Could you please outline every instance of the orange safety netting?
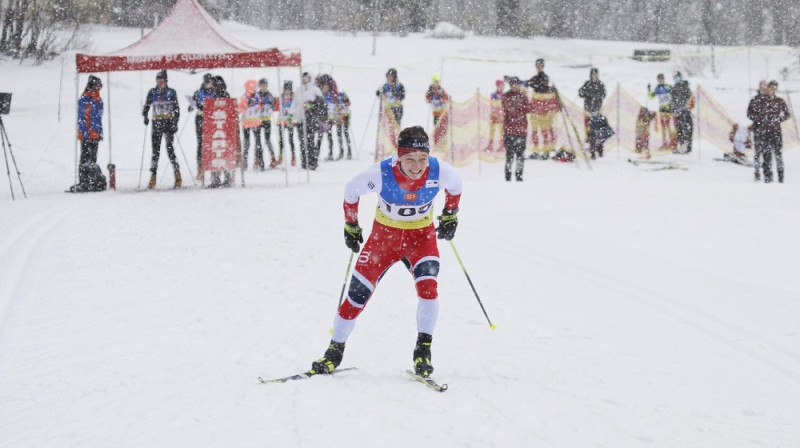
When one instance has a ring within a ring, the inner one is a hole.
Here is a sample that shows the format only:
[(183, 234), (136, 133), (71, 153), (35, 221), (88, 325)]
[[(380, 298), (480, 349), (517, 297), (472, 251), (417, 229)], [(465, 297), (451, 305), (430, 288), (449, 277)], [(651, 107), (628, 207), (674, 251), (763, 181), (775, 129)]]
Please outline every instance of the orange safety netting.
[[(502, 107), (499, 100), (494, 101), (478, 93), (464, 102), (451, 101), (431, 133), (433, 155), (456, 166), (465, 166), (476, 160), (487, 162), (500, 162), (506, 158), (503, 140)], [(618, 147), (637, 153), (637, 138), (640, 149), (646, 142), (652, 155), (671, 154), (676, 146), (677, 133), (675, 116), (655, 112), (655, 117), (651, 122), (641, 121), (643, 106), (622, 88), (617, 88), (606, 100), (600, 111), (617, 134), (605, 143), (606, 148)], [(560, 149), (585, 157), (588, 115), (583, 108), (557, 93), (530, 95), (537, 113), (529, 116), (527, 152), (542, 152)], [(730, 135), (734, 121), (706, 90), (698, 86), (690, 104), (694, 119), (693, 140), (701, 139), (726, 152), (732, 151)], [(379, 123), (376, 160), (396, 153), (396, 144), (399, 128), (388, 107), (384, 106)], [(793, 117), (782, 124), (784, 149), (800, 146), (800, 136)], [(791, 102), (786, 99), (791, 113)]]

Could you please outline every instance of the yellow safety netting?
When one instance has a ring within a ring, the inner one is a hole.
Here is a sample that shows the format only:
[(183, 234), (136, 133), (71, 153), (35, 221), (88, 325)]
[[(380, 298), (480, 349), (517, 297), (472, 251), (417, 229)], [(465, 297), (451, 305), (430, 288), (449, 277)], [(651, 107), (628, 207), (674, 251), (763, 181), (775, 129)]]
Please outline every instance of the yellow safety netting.
[[(503, 161), (505, 157), (502, 124), (502, 108), (499, 100), (492, 100), (477, 93), (464, 102), (451, 101), (431, 133), (433, 155), (456, 166), (465, 166), (477, 160), (493, 163)], [(556, 93), (530, 95), (537, 113), (529, 114), (527, 151), (532, 153), (561, 149), (585, 157), (587, 142), (587, 113), (578, 105)], [(690, 103), (694, 119), (693, 140), (701, 139), (723, 151), (731, 152), (730, 134), (734, 121), (704, 87), (698, 86)], [(643, 106), (624, 90), (618, 87), (607, 98), (600, 111), (617, 134), (605, 143), (606, 150), (620, 148), (632, 152), (636, 151), (638, 117)], [(649, 145), (651, 156), (671, 154), (676, 146), (676, 119), (670, 115), (660, 115), (656, 109), (657, 116), (649, 126), (639, 123), (640, 134), (644, 127), (649, 131)], [(388, 107), (383, 107), (379, 123), (376, 160), (397, 153), (396, 143), (399, 128)], [(784, 149), (800, 146), (800, 135), (793, 117), (782, 124)], [(785, 99), (792, 113), (790, 100)]]

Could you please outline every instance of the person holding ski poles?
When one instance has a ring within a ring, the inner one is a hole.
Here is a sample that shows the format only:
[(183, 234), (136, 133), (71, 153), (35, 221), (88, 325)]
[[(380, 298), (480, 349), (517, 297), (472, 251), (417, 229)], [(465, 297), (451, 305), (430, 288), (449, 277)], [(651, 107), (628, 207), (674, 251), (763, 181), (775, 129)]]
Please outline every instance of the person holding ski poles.
[[(458, 207), (462, 191), (461, 181), (453, 166), (430, 155), (429, 137), (421, 126), (414, 126), (401, 131), (398, 138), (398, 154), (373, 165), (353, 178), (346, 186), (344, 196), (344, 236), (346, 246), (355, 253), (359, 253), (346, 297), (338, 309), (334, 319), (332, 339), (322, 358), (314, 361), (308, 374), (330, 374), (341, 364), (346, 342), (355, 326), (356, 320), (371, 298), (382, 275), (395, 263), (402, 262), (413, 276), (418, 297), (417, 310), (417, 339), (413, 354), (414, 372), (421, 377), (429, 377), (434, 370), (431, 361), (431, 345), (439, 309), (437, 283), (439, 268), (439, 253), (436, 239), (452, 240), (456, 232)], [(378, 193), (379, 202), (371, 234), (361, 250), (362, 230), (358, 223), (358, 208), (360, 196), (367, 193)], [(433, 222), (433, 201), (441, 190), (445, 190), (445, 202), (437, 229)]]
[(277, 122), (277, 126), (279, 147), (279, 156), (282, 161), (284, 147), (283, 130), (286, 129), (291, 156), (291, 165), (295, 167), (296, 161), (294, 139), (294, 127), (292, 111), (292, 104), (294, 96), (293, 85), (292, 81), (284, 81), (283, 92), (280, 97), (279, 117)]
[(152, 105), (152, 112), (153, 124), (151, 132), (152, 153), (151, 162), (151, 176), (147, 188), (154, 189), (156, 185), (156, 180), (162, 137), (164, 138), (168, 156), (174, 170), (174, 188), (180, 188), (182, 184), (179, 164), (174, 149), (174, 136), (178, 131), (180, 112), (176, 91), (168, 86), (167, 70), (160, 70), (156, 76), (156, 87), (149, 90), (146, 99), (142, 112), (144, 126), (148, 126), (150, 122), (149, 114)]

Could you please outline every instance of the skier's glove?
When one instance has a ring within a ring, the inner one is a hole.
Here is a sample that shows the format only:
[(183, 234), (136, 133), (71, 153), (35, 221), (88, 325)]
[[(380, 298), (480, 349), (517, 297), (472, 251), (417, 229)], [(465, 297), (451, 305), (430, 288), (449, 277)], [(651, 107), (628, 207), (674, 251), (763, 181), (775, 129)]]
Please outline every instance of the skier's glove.
[(144, 118), (143, 116), (143, 121), (144, 125), (149, 125), (150, 120), (149, 119), (146, 115)]
[(346, 246), (354, 252), (357, 253), (360, 251), (360, 245), (363, 241), (362, 230), (358, 223), (358, 222), (353, 223), (349, 223), (345, 222), (344, 233), (345, 242)]
[(178, 132), (178, 123), (176, 122), (172, 122), (170, 128), (170, 133), (174, 134)]
[(451, 210), (445, 208), (440, 216), (438, 217), (439, 225), (437, 229), (437, 238), (449, 241), (453, 239), (457, 228), (458, 222), (457, 216), (458, 208)]

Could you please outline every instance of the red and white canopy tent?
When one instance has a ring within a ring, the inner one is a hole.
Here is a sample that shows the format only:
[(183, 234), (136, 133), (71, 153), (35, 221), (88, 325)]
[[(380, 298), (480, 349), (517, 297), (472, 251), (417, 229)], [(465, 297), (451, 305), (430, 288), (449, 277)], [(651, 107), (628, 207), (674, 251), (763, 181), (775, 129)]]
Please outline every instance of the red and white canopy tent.
[[(136, 42), (115, 52), (103, 55), (76, 54), (76, 98), (79, 94), (78, 74), (102, 72), (127, 71), (174, 69), (252, 68), (265, 67), (296, 67), (301, 70), (301, 52), (285, 52), (276, 48), (259, 50), (244, 44), (228, 36), (211, 16), (194, 0), (179, 0), (176, 4), (155, 28)], [(109, 140), (109, 160), (111, 160), (111, 116), (109, 107), (109, 128), (107, 133)], [(107, 100), (110, 106), (111, 94), (109, 89)], [(76, 180), (77, 176), (77, 140), (76, 142)]]

